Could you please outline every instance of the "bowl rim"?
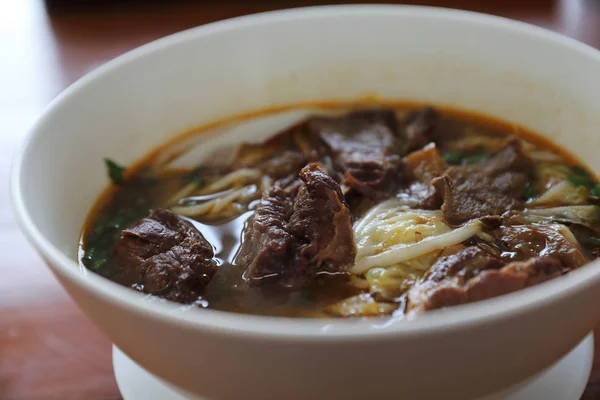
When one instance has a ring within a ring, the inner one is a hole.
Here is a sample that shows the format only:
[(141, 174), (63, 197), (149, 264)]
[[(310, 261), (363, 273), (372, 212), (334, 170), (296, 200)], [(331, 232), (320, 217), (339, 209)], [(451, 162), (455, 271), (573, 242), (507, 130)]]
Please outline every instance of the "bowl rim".
[(10, 175), (10, 197), (19, 227), (33, 246), (54, 271), (86, 291), (114, 305), (146, 317), (193, 330), (248, 339), (291, 340), (298, 341), (365, 340), (433, 334), (443, 331), (467, 329), (495, 321), (530, 313), (567, 298), (573, 294), (600, 285), (600, 261), (593, 262), (569, 274), (534, 287), (498, 297), (449, 309), (431, 311), (407, 323), (407, 318), (384, 317), (362, 320), (286, 318), (248, 315), (193, 307), (156, 299), (117, 284), (92, 272), (85, 270), (54, 245), (39, 231), (26, 207), (21, 190), (22, 166), (32, 143), (43, 133), (45, 124), (68, 98), (83, 90), (88, 83), (135, 59), (175, 44), (229, 31), (249, 28), (253, 26), (296, 19), (340, 18), (356, 16), (371, 17), (386, 16), (430, 18), (459, 21), (471, 25), (483, 25), (550, 42), (557, 47), (579, 52), (600, 64), (600, 51), (576, 40), (546, 29), (515, 20), (475, 12), (436, 7), (404, 5), (381, 5), (344, 5), (305, 7), (258, 13), (215, 22), (182, 31), (156, 40), (127, 52), (88, 73), (67, 88), (48, 105), (27, 134), (14, 155)]

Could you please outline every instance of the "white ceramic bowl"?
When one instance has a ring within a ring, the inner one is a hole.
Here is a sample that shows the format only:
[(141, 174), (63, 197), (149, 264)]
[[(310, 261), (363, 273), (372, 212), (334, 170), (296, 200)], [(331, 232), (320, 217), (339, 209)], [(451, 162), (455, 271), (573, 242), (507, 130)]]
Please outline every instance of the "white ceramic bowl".
[(185, 130), (238, 113), (302, 101), (339, 99), (350, 100), (367, 94), (396, 99), (411, 99), (452, 105), (486, 113), (532, 128), (574, 152), (595, 171), (600, 172), (600, 55), (596, 50), (570, 39), (525, 24), (479, 14), (432, 8), (393, 6), (344, 6), (298, 9), (250, 16), (215, 23), (167, 37), (121, 56), (78, 81), (50, 105), (15, 158), (12, 174), (12, 201), (22, 229), (82, 310), (128, 355), (151, 372), (188, 391), (214, 399), (386, 399), (427, 398), (462, 399), (482, 395), (522, 381), (561, 357), (590, 331), (600, 317), (600, 265), (593, 263), (564, 277), (520, 292), (465, 306), (430, 313), (414, 321), (354, 321), (269, 318), (193, 309), (151, 299), (78, 268), (76, 260), (77, 241), (87, 212), (107, 182), (101, 159), (107, 155), (126, 163), (134, 161), (165, 140)]

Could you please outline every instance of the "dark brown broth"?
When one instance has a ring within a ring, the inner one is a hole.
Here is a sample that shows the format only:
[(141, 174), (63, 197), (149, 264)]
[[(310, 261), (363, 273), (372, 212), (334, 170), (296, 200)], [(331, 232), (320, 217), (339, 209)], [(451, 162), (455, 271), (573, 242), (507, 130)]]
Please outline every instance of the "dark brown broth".
[[(289, 292), (257, 288), (248, 288), (241, 276), (243, 271), (231, 263), (239, 246), (244, 224), (253, 212), (249, 211), (232, 219), (211, 221), (199, 221), (188, 218), (214, 247), (219, 266), (216, 274), (206, 289), (201, 304), (214, 309), (244, 313), (281, 316), (320, 317), (329, 316), (322, 310), (326, 306), (362, 292), (349, 283), (349, 277), (344, 274), (320, 276), (312, 286), (301, 291)], [(90, 265), (89, 260), (81, 259), (82, 264), (107, 278), (130, 287), (132, 282), (127, 282), (113, 261), (112, 251), (120, 231), (146, 215), (150, 209), (163, 206), (166, 199), (185, 186), (189, 171), (181, 171), (162, 176), (152, 176), (152, 163), (156, 156), (170, 143), (154, 151), (138, 164), (128, 169), (125, 184), (111, 187), (105, 191), (90, 214), (83, 231), (81, 242), (81, 253), (95, 248), (106, 261), (100, 265)], [(534, 133), (492, 118), (455, 110), (441, 109), (443, 114), (456, 120), (461, 129), (475, 129), (479, 132), (494, 136), (514, 134), (535, 144), (540, 147), (561, 155), (566, 165), (579, 165), (575, 158), (556, 145)], [(414, 110), (418, 105), (411, 104), (385, 103), (400, 110)], [(315, 106), (331, 107), (338, 106), (348, 107), (348, 104), (338, 105), (324, 102)], [(97, 231), (116, 220), (113, 229)], [(282, 109), (254, 113), (251, 117), (282, 110)], [(147, 180), (148, 170), (152, 178)], [(212, 124), (207, 129), (219, 124)]]
[(326, 305), (358, 293), (355, 289), (347, 284), (347, 276), (321, 276), (313, 286), (300, 291), (290, 292), (247, 287), (241, 276), (242, 270), (232, 264), (236, 252), (241, 242), (241, 233), (245, 223), (253, 212), (249, 211), (226, 222), (211, 224), (202, 223), (190, 218), (185, 218), (195, 226), (215, 248), (215, 257), (220, 264), (215, 275), (206, 289), (203, 297), (212, 309), (244, 313), (277, 316), (284, 316), (288, 315), (312, 317), (325, 316), (315, 309), (315, 304)]

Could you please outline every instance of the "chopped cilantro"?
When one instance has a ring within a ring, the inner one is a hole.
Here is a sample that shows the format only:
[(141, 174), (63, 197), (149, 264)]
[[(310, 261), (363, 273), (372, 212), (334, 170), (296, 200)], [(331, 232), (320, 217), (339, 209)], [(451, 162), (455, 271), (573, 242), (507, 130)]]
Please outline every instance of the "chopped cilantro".
[(202, 185), (204, 185), (205, 181), (205, 179), (204, 178), (199, 176), (194, 176), (196, 177), (192, 177), (188, 178), (188, 182), (191, 183), (195, 183), (201, 186)]
[(183, 177), (186, 182), (189, 183), (195, 183), (199, 185), (204, 185), (206, 180), (205, 179), (203, 175), (207, 170), (208, 169), (204, 166), (200, 166), (195, 168)]
[(482, 147), (478, 147), (474, 152), (466, 156), (462, 156), (460, 153), (451, 151), (445, 152), (442, 156), (447, 163), (451, 165), (467, 165), (474, 164), (478, 163), (487, 159), (488, 155)]
[(579, 166), (575, 166), (571, 168), (573, 174), (567, 178), (569, 182), (575, 185), (585, 187), (589, 189), (593, 188), (596, 184), (592, 176), (590, 176), (588, 172), (583, 168)]
[(577, 186), (590, 187), (592, 186), (593, 182), (594, 181), (591, 181), (589, 177), (587, 177), (579, 175), (573, 175), (569, 177), (568, 176), (568, 181)]
[(462, 156), (459, 154), (455, 152), (445, 152), (443, 155), (444, 160), (449, 164), (454, 165), (460, 165), (462, 161)]
[(107, 169), (108, 175), (111, 180), (113, 184), (120, 185), (123, 183), (123, 176), (126, 168), (119, 165), (112, 160), (108, 158), (103, 158)]
[(478, 147), (475, 152), (468, 156), (464, 158), (464, 163), (469, 165), (470, 164), (475, 164), (485, 160), (488, 156), (483, 147)]
[(95, 251), (95, 248), (90, 248), (85, 254), (82, 258), (86, 267), (91, 270), (96, 272), (100, 270), (107, 262), (107, 256), (106, 252), (102, 251)]
[[(85, 248), (85, 253), (81, 260), (87, 268), (97, 272), (103, 269), (112, 262), (113, 256), (112, 249), (119, 238), (122, 230), (130, 226), (137, 221), (148, 214), (148, 210), (151, 204), (145, 201), (146, 205), (137, 207), (127, 206), (115, 209), (107, 209), (101, 210), (100, 214), (94, 223), (92, 230), (87, 234)], [(138, 202), (143, 197), (139, 197), (132, 201)]]
[(464, 160), (465, 164), (475, 164), (479, 163), (483, 161), (487, 158), (487, 155), (485, 154), (472, 154), (474, 155), (466, 156)]

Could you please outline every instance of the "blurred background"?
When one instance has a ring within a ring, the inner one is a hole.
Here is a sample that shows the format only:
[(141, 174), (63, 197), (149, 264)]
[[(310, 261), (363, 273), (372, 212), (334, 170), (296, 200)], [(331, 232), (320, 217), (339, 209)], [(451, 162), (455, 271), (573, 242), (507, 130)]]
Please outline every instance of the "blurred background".
[[(335, 3), (314, 1), (238, 1), (46, 0), (0, 0), (0, 179), (3, 183), (0, 190), (0, 400), (59, 399), (121, 399), (112, 372), (110, 343), (77, 309), (18, 230), (10, 208), (6, 184), (12, 154), (26, 132), (50, 101), (69, 85), (88, 72), (126, 51), (169, 34), (221, 19), (263, 11), (300, 6)], [(600, 48), (600, 3), (596, 0), (429, 0), (409, 3), (466, 9), (517, 19), (554, 30)], [(600, 358), (597, 354), (595, 370), (584, 399), (600, 399)]]
[[(267, 1), (233, 1), (122, 0), (0, 0), (0, 69), (0, 86), (2, 99), (16, 100), (14, 96), (23, 96), (25, 92), (35, 92), (36, 100), (45, 104), (65, 87), (93, 68), (130, 49), (171, 33), (221, 19), (257, 12), (299, 6), (336, 3), (324, 1), (273, 0)], [(522, 20), (553, 29), (591, 44), (600, 43), (600, 3), (595, 0), (430, 0), (408, 3), (450, 7), (484, 12)], [(371, 3), (363, 0), (354, 3)], [(395, 3), (383, 1), (377, 3)]]

